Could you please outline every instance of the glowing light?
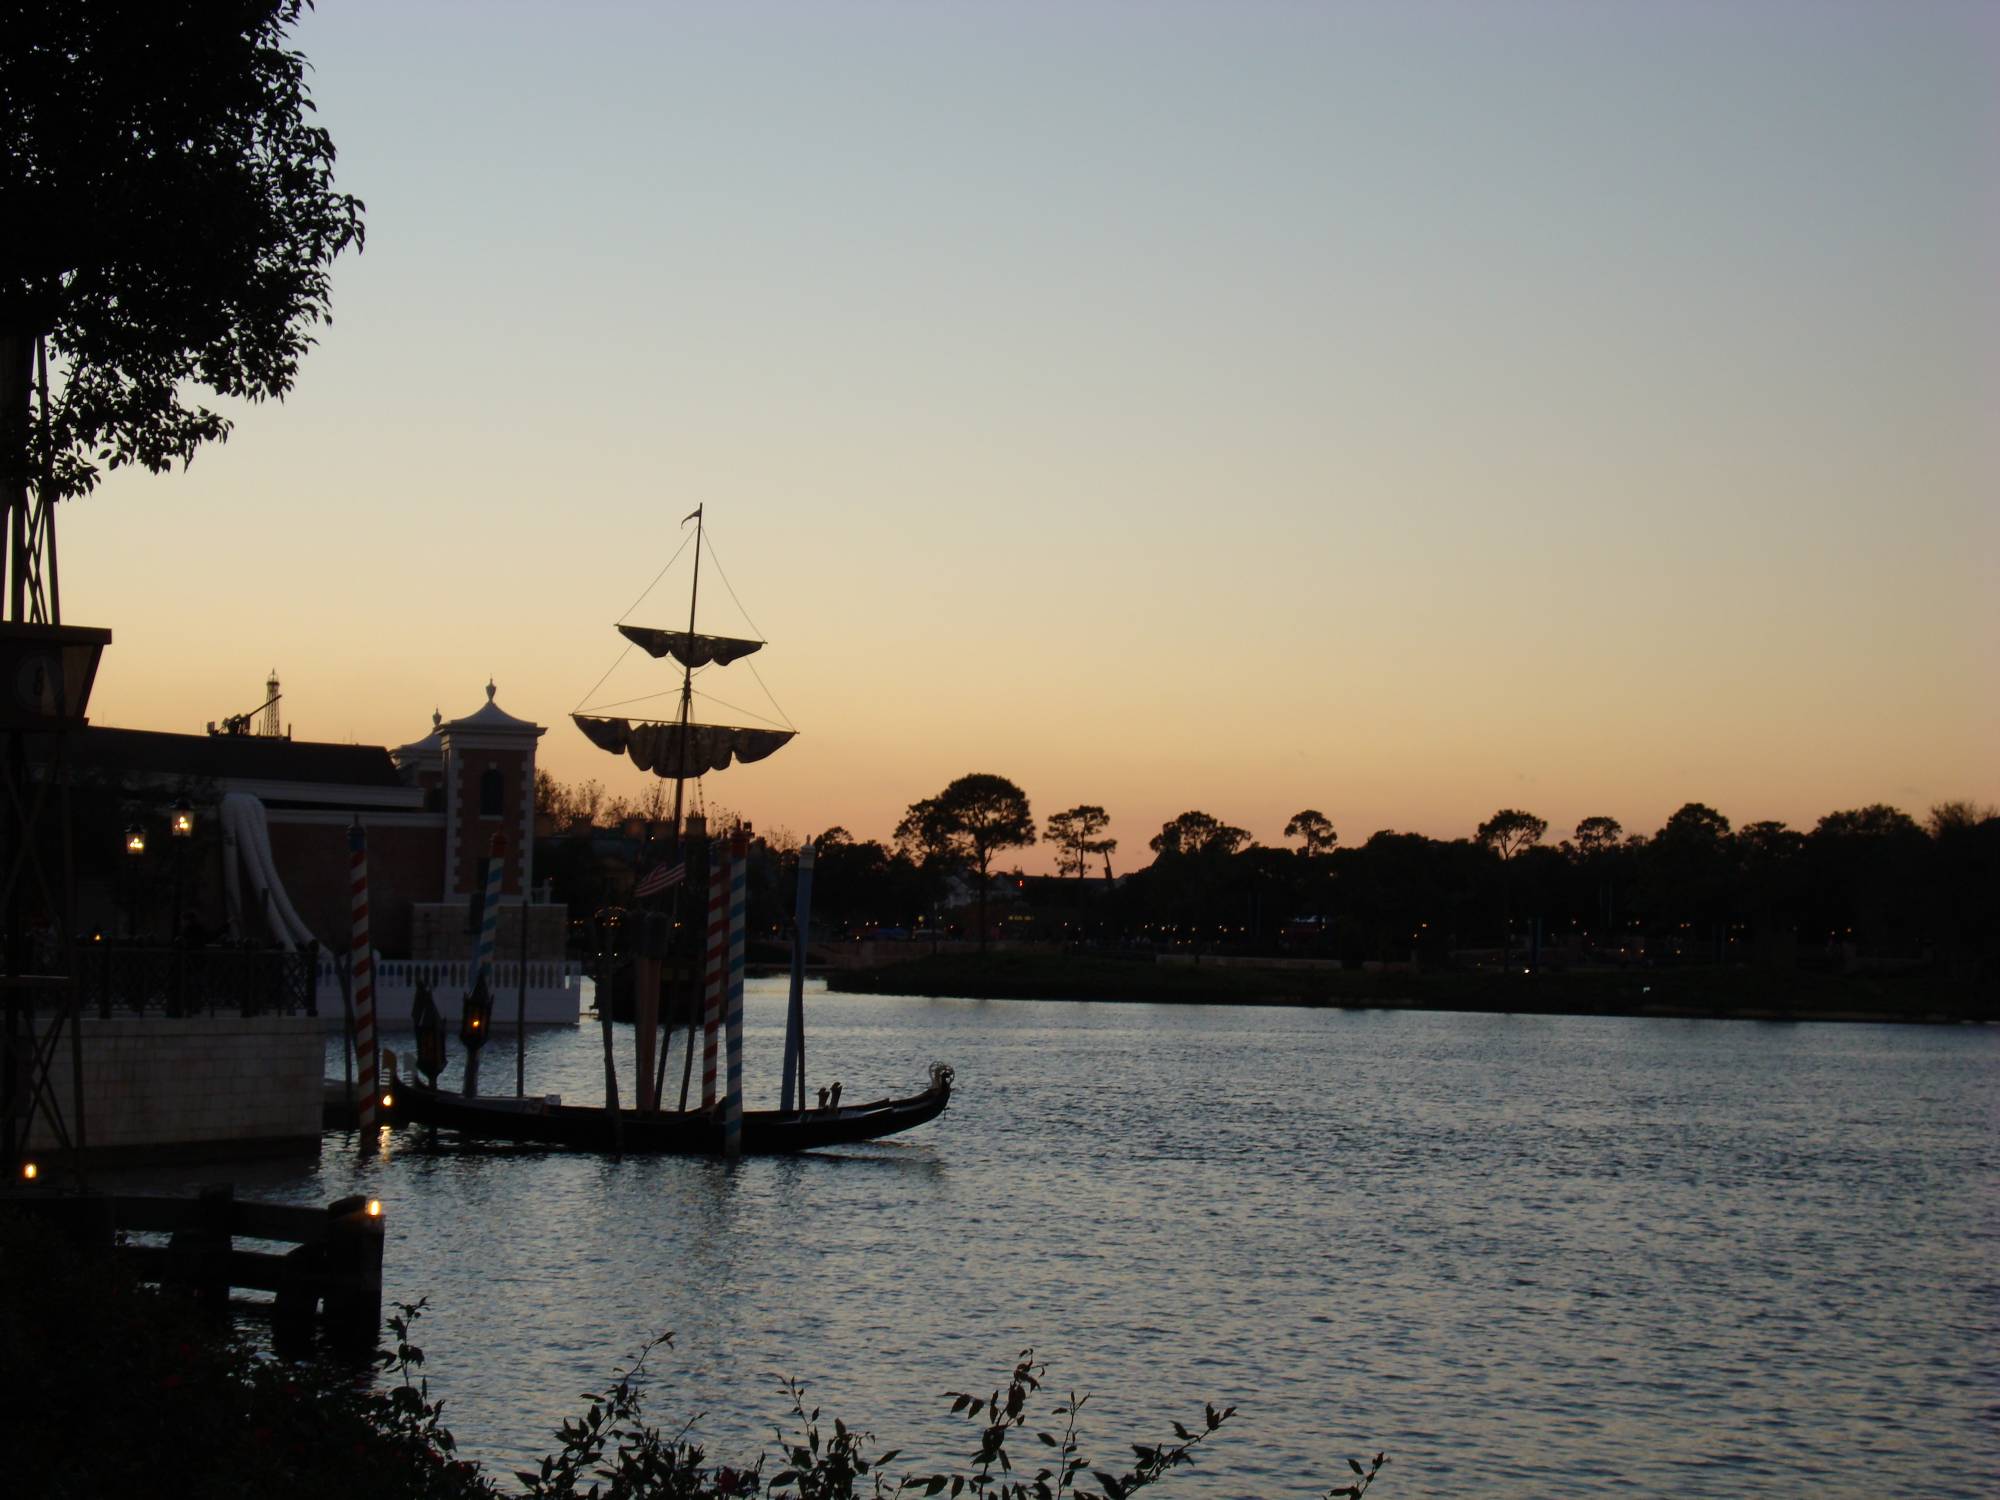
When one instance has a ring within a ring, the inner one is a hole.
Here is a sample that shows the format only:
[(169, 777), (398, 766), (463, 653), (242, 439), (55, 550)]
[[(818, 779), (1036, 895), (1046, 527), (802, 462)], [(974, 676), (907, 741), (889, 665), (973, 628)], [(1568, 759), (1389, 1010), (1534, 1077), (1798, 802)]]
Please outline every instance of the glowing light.
[(392, 1093), (385, 1092), (381, 1098), (381, 1106), (386, 1109), (393, 1107), (394, 1101), (394, 1097)]
[(382, 1205), (380, 1201), (371, 1199), (366, 1206), (366, 1216), (373, 1218), (379, 1218), (382, 1213)]
[(23, 1163), (22, 1172), (24, 1180), (32, 1181), (37, 1179), (39, 1174), (39, 1168), (37, 1163), (31, 1161)]

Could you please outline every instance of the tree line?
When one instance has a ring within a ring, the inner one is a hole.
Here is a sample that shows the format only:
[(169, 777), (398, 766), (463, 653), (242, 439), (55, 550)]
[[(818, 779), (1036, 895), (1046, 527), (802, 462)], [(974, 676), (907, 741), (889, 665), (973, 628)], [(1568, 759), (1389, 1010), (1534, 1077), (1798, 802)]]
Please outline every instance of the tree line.
[[(1524, 809), (1503, 808), (1458, 839), (1386, 830), (1346, 847), (1326, 813), (1306, 807), (1289, 819), (1279, 848), (1201, 809), (1179, 813), (1146, 841), (1147, 859), (1116, 875), (1110, 813), (1100, 804), (1076, 804), (1037, 822), (1025, 791), (1005, 776), (973, 772), (910, 804), (886, 842), (833, 826), (816, 836), (815, 925), (828, 937), (939, 932), (968, 938), (996, 933), (1047, 940), (1323, 955), (1354, 961), (1447, 961), (1452, 955), (1586, 952), (1594, 956), (1727, 962), (1805, 957), (1932, 962), (1969, 975), (1992, 974), (2000, 925), (2000, 810), (1961, 801), (1936, 804), (1922, 821), (1884, 804), (1827, 813), (1807, 830), (1769, 819), (1736, 826), (1720, 810), (1690, 801), (1649, 834), (1596, 814), (1552, 841), (1548, 821)], [(538, 806), (562, 831), (537, 867), (558, 874), (562, 844), (619, 825), (659, 824), (661, 809), (606, 800), (595, 782), (569, 788), (538, 776)], [(800, 839), (775, 831), (752, 841), (752, 930), (785, 926)], [(1005, 855), (1040, 842), (1054, 848), (1057, 876), (1031, 877), (999, 865)], [(585, 899), (615, 896), (615, 850), (596, 863), (605, 885)], [(644, 862), (643, 840), (628, 840), (631, 859)]]

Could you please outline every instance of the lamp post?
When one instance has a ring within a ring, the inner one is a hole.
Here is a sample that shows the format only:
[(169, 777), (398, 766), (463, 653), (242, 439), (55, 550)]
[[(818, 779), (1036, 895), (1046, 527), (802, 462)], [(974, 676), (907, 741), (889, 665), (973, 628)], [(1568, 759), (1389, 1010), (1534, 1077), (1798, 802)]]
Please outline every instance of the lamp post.
[(124, 836), (124, 848), (126, 855), (127, 883), (127, 940), (136, 938), (136, 923), (138, 899), (138, 862), (145, 856), (147, 844), (146, 833), (141, 825), (135, 823), (127, 827)]
[(185, 961), (183, 953), (182, 917), (186, 851), (195, 830), (195, 814), (188, 800), (184, 797), (176, 800), (170, 809), (169, 828), (173, 853), (173, 892), (172, 923), (169, 935), (172, 963), (174, 1014), (186, 1014), (185, 993)]
[(174, 893), (173, 922), (169, 940), (176, 945), (180, 944), (185, 857), (185, 853), (195, 831), (196, 821), (194, 811), (186, 798), (180, 798), (172, 805), (169, 825), (174, 852)]

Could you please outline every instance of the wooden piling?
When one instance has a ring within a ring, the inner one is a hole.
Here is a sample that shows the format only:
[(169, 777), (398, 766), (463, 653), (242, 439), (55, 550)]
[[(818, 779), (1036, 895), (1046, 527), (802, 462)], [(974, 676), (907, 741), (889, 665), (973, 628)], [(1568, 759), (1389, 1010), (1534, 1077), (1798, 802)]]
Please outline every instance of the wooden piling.
[(362, 1355), (373, 1353), (382, 1323), (382, 1277), (384, 1226), (379, 1205), (359, 1196), (338, 1199), (327, 1208), (328, 1224), (324, 1247), (324, 1315), (329, 1342), (344, 1352)]

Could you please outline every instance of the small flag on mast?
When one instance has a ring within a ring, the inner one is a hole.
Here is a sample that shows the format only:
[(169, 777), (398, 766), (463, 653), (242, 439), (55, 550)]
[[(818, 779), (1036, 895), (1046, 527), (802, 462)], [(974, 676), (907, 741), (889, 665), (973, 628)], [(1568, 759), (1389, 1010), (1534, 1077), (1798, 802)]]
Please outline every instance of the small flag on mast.
[(687, 873), (685, 859), (672, 865), (658, 865), (644, 875), (634, 886), (633, 894), (635, 899), (642, 899), (656, 894), (684, 881)]

